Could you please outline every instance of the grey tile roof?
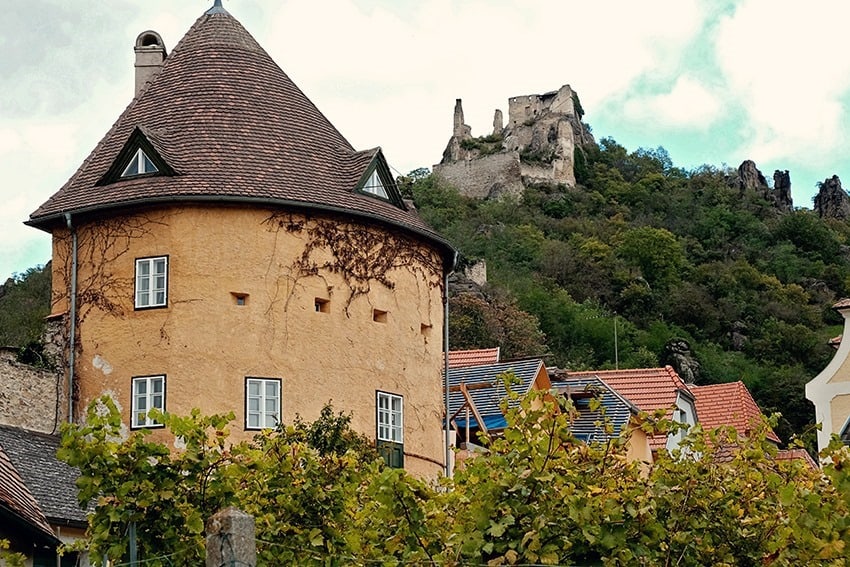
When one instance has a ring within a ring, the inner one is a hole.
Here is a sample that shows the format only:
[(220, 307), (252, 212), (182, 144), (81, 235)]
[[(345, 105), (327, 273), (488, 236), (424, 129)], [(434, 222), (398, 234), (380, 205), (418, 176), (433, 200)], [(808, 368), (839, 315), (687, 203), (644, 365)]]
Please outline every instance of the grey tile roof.
[(34, 497), (44, 515), (52, 523), (84, 526), (86, 522), (86, 512), (79, 507), (75, 482), (79, 475), (79, 471), (56, 458), (56, 451), (59, 445), (59, 437), (7, 426), (0, 426), (0, 445)]
[(0, 520), (18, 525), (25, 526), (27, 530), (41, 540), (55, 541), (51, 528), (29, 489), (4, 449), (0, 445)]
[[(541, 360), (527, 360), (469, 367), (449, 368), (449, 386), (457, 386), (463, 383), (467, 385), (485, 383), (492, 384), (491, 388), (471, 389), (469, 393), (482, 417), (502, 415), (500, 405), (506, 394), (505, 387), (500, 375), (510, 371), (519, 379), (519, 383), (512, 386), (512, 390), (520, 394), (525, 394), (529, 392), (543, 364)], [(449, 415), (454, 414), (464, 403), (464, 395), (459, 391), (451, 391), (449, 401)]]
[[(587, 398), (574, 400), (574, 404), (580, 415), (571, 423), (571, 432), (578, 438), (586, 442), (604, 442), (617, 437), (629, 423), (631, 416), (639, 413), (638, 408), (628, 401), (600, 379), (596, 377), (585, 377), (581, 378), (567, 378), (552, 382), (552, 387), (560, 393), (566, 395), (571, 392), (583, 392), (590, 390), (598, 392), (600, 397), (600, 409), (590, 410)], [(607, 432), (604, 425), (606, 420), (612, 425), (612, 433)]]
[[(47, 230), (61, 222), (64, 212), (79, 214), (171, 202), (251, 202), (260, 205), (331, 211), (388, 224), (415, 233), (435, 245), (446, 261), (453, 256), (453, 248), (412, 210), (356, 191), (358, 183), (374, 162), (385, 163), (379, 148), (357, 152), (234, 17), (224, 11), (203, 14), (167, 56), (158, 74), (133, 100), (67, 183), (29, 216), (28, 224)], [(137, 127), (177, 174), (172, 176), (147, 176), (98, 185)]]

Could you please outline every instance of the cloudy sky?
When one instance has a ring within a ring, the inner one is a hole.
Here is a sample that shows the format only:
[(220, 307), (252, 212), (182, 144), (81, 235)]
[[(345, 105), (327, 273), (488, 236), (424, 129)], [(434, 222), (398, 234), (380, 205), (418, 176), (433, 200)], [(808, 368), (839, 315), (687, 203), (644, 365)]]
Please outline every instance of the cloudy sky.
[[(578, 92), (595, 137), (612, 137), (629, 149), (666, 147), (675, 165), (691, 168), (704, 164), (736, 166), (752, 158), (770, 180), (775, 169), (790, 170), (794, 205), (810, 208), (817, 182), (836, 174), (850, 184), (848, 109), (850, 101), (850, 51), (846, 34), (850, 1), (720, 0), (621, 1), (605, 0), (224, 0), (224, 6), (255, 36), (273, 58), (359, 150), (381, 145), (392, 167), (401, 173), (438, 162), (451, 131), (454, 100), (462, 97), (466, 121), (476, 136), (490, 133), (494, 108), (506, 110), (508, 96), (548, 92), (568, 83)], [(50, 259), (50, 237), (21, 223), (68, 179), (133, 97), (133, 43), (139, 33), (150, 28), (161, 34), (169, 51), (213, 0), (0, 0), (0, 281)]]

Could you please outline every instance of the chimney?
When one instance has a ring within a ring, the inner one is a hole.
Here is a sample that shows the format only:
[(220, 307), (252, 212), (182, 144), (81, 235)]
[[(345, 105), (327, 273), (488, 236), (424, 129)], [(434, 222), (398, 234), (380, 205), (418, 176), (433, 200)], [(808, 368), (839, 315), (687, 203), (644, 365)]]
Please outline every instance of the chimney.
[(143, 88), (159, 71), (166, 56), (166, 50), (161, 36), (155, 31), (149, 30), (142, 33), (137, 37), (134, 48), (136, 56), (135, 63), (135, 96), (137, 96)]

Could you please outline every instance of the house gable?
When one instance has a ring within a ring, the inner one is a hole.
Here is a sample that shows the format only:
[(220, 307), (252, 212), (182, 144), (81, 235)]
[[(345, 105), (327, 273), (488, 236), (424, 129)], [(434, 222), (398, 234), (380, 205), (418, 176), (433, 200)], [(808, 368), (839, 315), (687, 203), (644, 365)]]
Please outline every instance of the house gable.
[[(815, 422), (821, 424), (821, 428), (817, 432), (818, 448), (819, 452), (828, 446), (831, 435), (841, 433), (838, 423), (843, 425), (850, 417), (850, 412), (844, 403), (833, 404), (834, 402), (850, 395), (850, 341), (842, 340), (829, 364), (817, 376), (807, 383), (805, 388), (806, 396), (815, 406)], [(850, 336), (850, 299), (843, 299), (833, 306), (844, 318), (844, 336)]]
[[(541, 360), (524, 360), (520, 361), (449, 369), (449, 417), (456, 416), (455, 427), (466, 427), (466, 417), (461, 418), (460, 410), (468, 406), (473, 416), (477, 413), (482, 419), (475, 418), (475, 424), (470, 417), (470, 425), (477, 427), (481, 420), (487, 428), (496, 430), (503, 429), (506, 423), (501, 408), (501, 403), (508, 393), (500, 376), (511, 371), (518, 381), (509, 388), (521, 396), (534, 389), (548, 390), (550, 385), (545, 366)], [(518, 401), (509, 401), (509, 406), (514, 408)]]

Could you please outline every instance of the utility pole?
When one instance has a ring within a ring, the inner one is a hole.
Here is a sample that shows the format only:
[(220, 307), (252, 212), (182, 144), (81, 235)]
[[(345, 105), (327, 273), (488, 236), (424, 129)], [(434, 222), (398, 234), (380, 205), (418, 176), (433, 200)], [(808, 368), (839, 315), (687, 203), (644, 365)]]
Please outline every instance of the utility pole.
[(617, 315), (615, 311), (614, 316), (614, 339), (615, 361), (615, 369), (617, 370), (619, 369), (618, 346), (618, 340), (617, 319)]

